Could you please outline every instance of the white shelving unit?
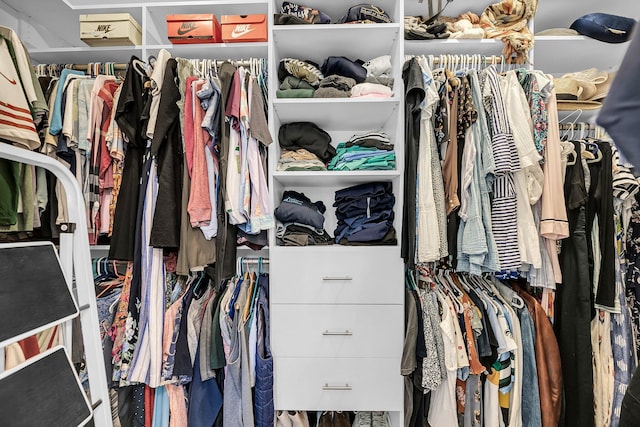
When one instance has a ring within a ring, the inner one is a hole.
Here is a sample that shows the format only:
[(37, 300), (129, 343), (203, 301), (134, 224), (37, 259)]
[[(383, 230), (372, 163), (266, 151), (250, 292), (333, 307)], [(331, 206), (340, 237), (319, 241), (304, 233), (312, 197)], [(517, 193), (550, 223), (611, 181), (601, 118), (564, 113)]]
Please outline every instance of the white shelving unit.
[[(313, 201), (320, 200), (326, 205), (325, 229), (332, 236), (337, 224), (333, 203), (336, 191), (354, 185), (379, 181), (391, 182), (396, 199), (394, 224), (399, 238), (401, 230), (402, 204), (402, 164), (404, 156), (403, 125), (402, 121), (403, 1), (384, 0), (374, 3), (390, 14), (393, 24), (342, 24), (270, 26), (270, 125), (274, 140), (269, 152), (270, 183), (271, 195), (277, 207), (285, 190), (294, 190), (303, 193)], [(277, 247), (273, 231), (270, 236), (272, 347), (274, 358), (275, 404), (277, 410), (352, 410), (389, 411), (394, 427), (402, 426), (403, 415), (403, 379), (399, 371), (403, 340), (404, 304), (403, 266), (399, 246), (352, 247), (337, 245), (322, 247)], [(310, 120), (329, 133), (334, 145), (349, 138), (356, 132), (381, 130), (388, 134), (395, 145), (397, 169), (387, 171), (275, 171), (281, 150), (276, 138), (281, 124)], [(280, 82), (276, 77), (279, 60), (287, 57), (313, 61), (320, 66), (328, 56), (343, 56), (353, 60), (369, 60), (382, 55), (391, 55), (394, 81), (393, 98), (381, 99), (355, 98), (331, 99), (284, 99), (275, 97)], [(312, 0), (303, 2), (329, 15), (334, 23), (359, 1)], [(282, 0), (271, 0), (270, 14), (279, 12)], [(290, 336), (307, 337), (304, 344), (292, 341)], [(295, 276), (291, 274), (290, 265), (297, 265)]]

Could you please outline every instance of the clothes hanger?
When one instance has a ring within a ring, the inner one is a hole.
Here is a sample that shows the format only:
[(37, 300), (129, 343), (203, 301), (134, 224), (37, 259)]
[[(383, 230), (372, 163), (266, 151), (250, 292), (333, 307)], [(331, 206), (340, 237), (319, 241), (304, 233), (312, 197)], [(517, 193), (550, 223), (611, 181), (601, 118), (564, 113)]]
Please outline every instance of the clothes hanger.
[[(575, 118), (572, 122), (569, 123), (569, 127), (565, 130), (565, 134), (561, 135), (561, 140), (566, 141), (567, 141), (568, 136), (571, 140), (573, 139), (575, 125), (577, 121), (580, 117), (583, 111), (583, 110), (579, 109), (575, 110), (559, 121), (559, 125), (560, 124), (572, 117), (573, 114), (577, 114)], [(571, 132), (570, 138), (568, 135), (569, 132)]]
[(411, 270), (407, 268), (405, 268), (405, 285), (407, 289), (416, 291), (417, 289), (416, 283)]
[(193, 285), (193, 291), (194, 299), (200, 299), (206, 292), (210, 284), (210, 281), (207, 275), (202, 271), (198, 271)]
[(568, 152), (567, 161), (567, 165), (575, 165), (577, 161), (577, 154), (575, 151), (575, 149), (572, 149), (572, 150)]
[(133, 59), (132, 64), (134, 71), (138, 73), (140, 76), (144, 77), (148, 77), (147, 71), (148, 73), (147, 65), (142, 61), (138, 59)]
[(598, 147), (596, 143), (592, 142), (586, 142), (586, 144), (593, 144), (597, 149), (597, 151), (596, 151), (593, 159), (589, 159), (588, 158), (587, 163), (596, 163), (601, 162), (603, 157), (602, 154), (601, 150)]

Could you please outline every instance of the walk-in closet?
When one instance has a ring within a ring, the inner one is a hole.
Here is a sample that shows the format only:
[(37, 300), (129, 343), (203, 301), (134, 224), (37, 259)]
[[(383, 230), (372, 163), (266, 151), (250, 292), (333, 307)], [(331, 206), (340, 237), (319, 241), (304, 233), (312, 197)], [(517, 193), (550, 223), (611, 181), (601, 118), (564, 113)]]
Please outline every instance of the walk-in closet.
[(470, 0), (378, 0), (372, 3), (340, 0), (114, 0), (0, 0), (0, 312), (0, 426), (196, 427), (640, 427), (640, 153), (636, 127), (640, 117), (640, 33), (636, 36), (640, 5), (630, 1)]

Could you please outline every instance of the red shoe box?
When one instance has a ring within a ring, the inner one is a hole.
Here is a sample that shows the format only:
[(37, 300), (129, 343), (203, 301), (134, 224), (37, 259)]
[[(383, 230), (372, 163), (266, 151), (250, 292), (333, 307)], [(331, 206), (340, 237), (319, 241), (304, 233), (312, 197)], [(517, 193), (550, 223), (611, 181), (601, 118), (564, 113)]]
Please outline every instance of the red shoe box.
[(218, 43), (222, 42), (222, 36), (221, 27), (214, 14), (178, 14), (174, 15), (167, 15), (166, 17), (168, 36), (171, 43), (177, 44), (214, 43)]

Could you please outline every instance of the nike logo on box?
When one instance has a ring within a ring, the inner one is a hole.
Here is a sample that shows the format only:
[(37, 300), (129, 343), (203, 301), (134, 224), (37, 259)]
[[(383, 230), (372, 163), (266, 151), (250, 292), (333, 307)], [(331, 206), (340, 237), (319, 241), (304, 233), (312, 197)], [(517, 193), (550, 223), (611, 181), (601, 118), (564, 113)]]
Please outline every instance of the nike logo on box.
[(0, 72), (0, 76), (1, 74), (10, 84), (15, 85), (17, 84), (17, 82), (14, 78), (13, 80), (6, 76), (4, 73)]
[(196, 29), (197, 25), (193, 23), (184, 22), (179, 28), (177, 31), (178, 36), (179, 35), (184, 35)]
[(106, 33), (110, 32), (114, 30), (111, 26), (110, 24), (101, 24), (103, 25), (98, 25), (96, 29), (96, 32), (102, 32)]
[(231, 37), (235, 39), (235, 38), (239, 38), (247, 34), (255, 29), (250, 27), (251, 24), (238, 24), (234, 29), (231, 34)]

